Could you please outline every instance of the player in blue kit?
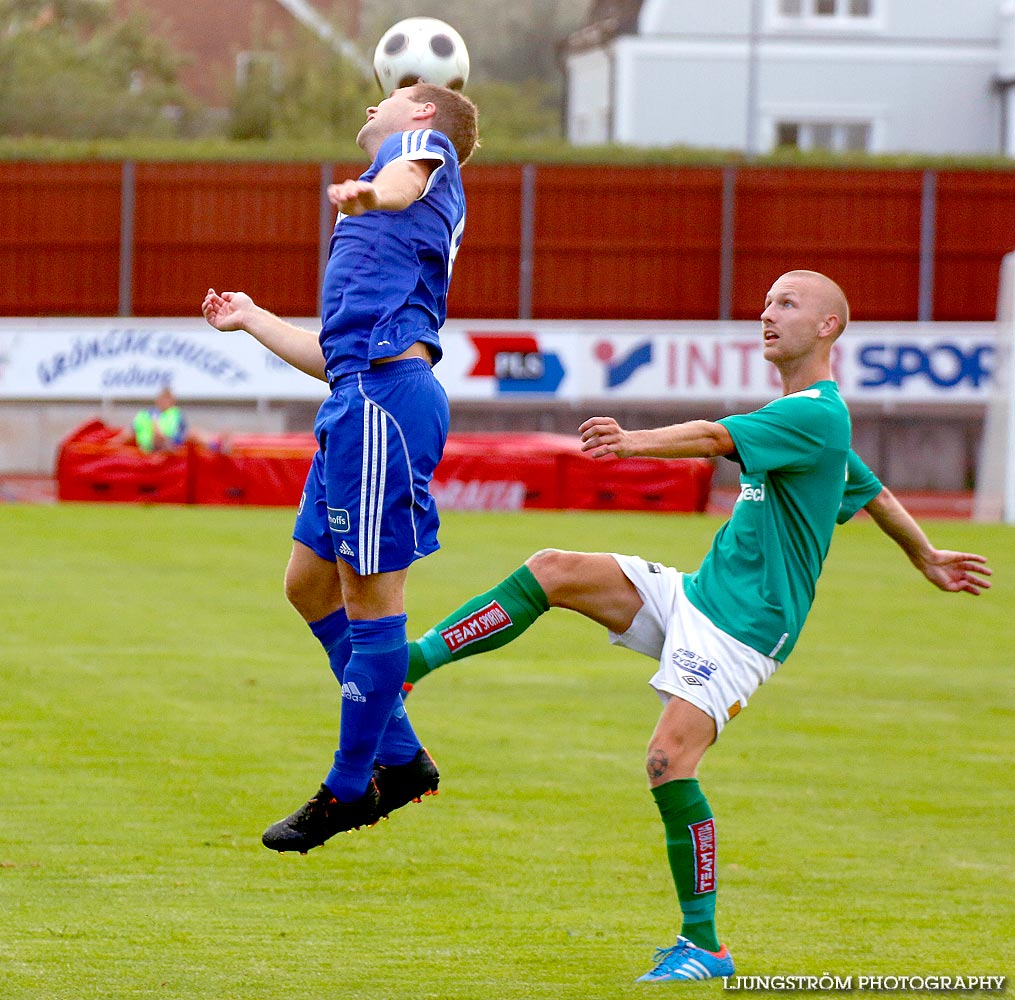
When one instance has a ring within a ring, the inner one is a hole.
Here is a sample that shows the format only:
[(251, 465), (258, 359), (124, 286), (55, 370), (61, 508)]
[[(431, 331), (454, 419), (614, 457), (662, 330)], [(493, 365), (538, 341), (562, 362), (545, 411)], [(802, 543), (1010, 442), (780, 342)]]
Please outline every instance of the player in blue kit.
[(978, 594), (989, 586), (990, 569), (981, 555), (936, 549), (903, 507), (851, 450), (851, 419), (831, 374), (831, 347), (847, 325), (848, 306), (839, 286), (822, 274), (792, 270), (772, 284), (761, 316), (765, 358), (777, 367), (785, 394), (753, 413), (628, 432), (611, 417), (593, 417), (581, 424), (582, 448), (593, 456), (727, 457), (741, 465), (740, 497), (697, 571), (689, 574), (633, 556), (551, 550), (539, 551), (505, 580), (463, 605), (412, 645), (409, 681), (450, 662), (511, 642), (551, 607), (570, 609), (608, 628), (612, 642), (652, 657), (659, 665), (650, 681), (664, 705), (646, 754), (649, 782), (663, 825), (668, 860), (683, 918), (676, 944), (657, 950), (654, 966), (639, 981), (699, 980), (733, 975), (735, 963), (716, 930), (716, 831), (712, 810), (696, 779), (699, 762), (724, 728), (793, 649), (815, 596), (816, 585), (835, 527), (864, 507), (931, 583), (945, 591)]
[(356, 141), (373, 161), (362, 177), (329, 186), (328, 197), (339, 210), (324, 278), (320, 335), (297, 327), (258, 307), (245, 293), (208, 291), (202, 307), (206, 320), (219, 330), (243, 330), (296, 368), (328, 382), (331, 392), (318, 412), (314, 430), (319, 444), (299, 507), (285, 580), (286, 595), (323, 646), (343, 694), (339, 746), (318, 792), (298, 810), (265, 830), (262, 843), (273, 850), (306, 852), (339, 832), (372, 824), (409, 801), (438, 790), (439, 772), (413, 731), (400, 697), (408, 661), (404, 589), (409, 565), (437, 549), (438, 514), (428, 488), (448, 432), (448, 397), (430, 370), (443, 356), (438, 333), (445, 319), (448, 285), (465, 224), (465, 199), (459, 170), (478, 144), (477, 112), (467, 97), (441, 87), (419, 84), (397, 90), (369, 111)]

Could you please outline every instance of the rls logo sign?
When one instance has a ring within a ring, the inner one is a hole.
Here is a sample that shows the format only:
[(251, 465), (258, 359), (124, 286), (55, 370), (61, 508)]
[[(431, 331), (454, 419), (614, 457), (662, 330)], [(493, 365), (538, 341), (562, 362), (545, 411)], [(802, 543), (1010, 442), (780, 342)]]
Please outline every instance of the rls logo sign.
[(497, 381), (499, 391), (503, 393), (556, 393), (564, 377), (564, 367), (558, 354), (541, 350), (535, 337), (510, 334), (497, 334), (487, 335), (470, 334), (469, 338), (477, 353), (477, 359), (469, 373), (469, 377), (494, 377)]

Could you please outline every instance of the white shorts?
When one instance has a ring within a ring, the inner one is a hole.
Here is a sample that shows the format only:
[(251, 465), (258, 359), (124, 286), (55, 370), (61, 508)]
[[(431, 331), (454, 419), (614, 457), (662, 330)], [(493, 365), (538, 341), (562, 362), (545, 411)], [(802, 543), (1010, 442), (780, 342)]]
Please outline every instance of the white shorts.
[(611, 554), (638, 591), (644, 603), (628, 630), (622, 634), (609, 633), (612, 643), (658, 659), (659, 669), (649, 682), (665, 703), (672, 696), (690, 702), (714, 719), (717, 732), (747, 704), (749, 698), (776, 670), (779, 663), (720, 630), (686, 598), (683, 586), (683, 574), (672, 568), (631, 556)]

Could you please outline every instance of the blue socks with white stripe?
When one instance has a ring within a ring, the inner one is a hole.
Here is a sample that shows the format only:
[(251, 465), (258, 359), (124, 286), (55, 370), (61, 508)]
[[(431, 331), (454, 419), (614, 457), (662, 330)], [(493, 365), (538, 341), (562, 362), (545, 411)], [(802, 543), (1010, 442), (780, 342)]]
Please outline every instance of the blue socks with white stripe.
[(411, 726), (400, 697), (408, 662), (406, 615), (349, 622), (343, 608), (309, 625), (327, 653), (331, 669), (342, 685), (343, 700), (339, 747), (325, 783), (340, 801), (352, 801), (362, 796), (371, 778), (375, 762), (393, 765), (409, 762), (420, 748), (420, 743)]

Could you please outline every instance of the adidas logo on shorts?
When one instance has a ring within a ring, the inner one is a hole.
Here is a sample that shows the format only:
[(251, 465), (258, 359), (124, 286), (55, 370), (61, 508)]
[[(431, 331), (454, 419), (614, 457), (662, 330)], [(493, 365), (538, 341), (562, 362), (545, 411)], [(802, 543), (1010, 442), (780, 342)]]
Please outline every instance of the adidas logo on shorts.
[(354, 550), (343, 540), (339, 547), (339, 554), (349, 557), (354, 557), (355, 555)]
[(355, 682), (346, 682), (342, 684), (342, 697), (355, 702), (363, 703), (367, 700), (358, 687)]

